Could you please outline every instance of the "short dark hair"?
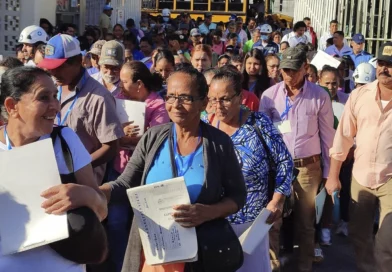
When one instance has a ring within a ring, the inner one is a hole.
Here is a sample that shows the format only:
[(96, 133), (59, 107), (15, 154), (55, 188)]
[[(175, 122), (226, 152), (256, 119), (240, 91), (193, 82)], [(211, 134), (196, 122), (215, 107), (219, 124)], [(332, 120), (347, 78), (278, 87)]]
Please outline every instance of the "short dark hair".
[(138, 44), (137, 41), (137, 37), (132, 33), (126, 33), (128, 34), (124, 35), (123, 39), (124, 43), (125, 41), (129, 41), (134, 45), (136, 46)]
[(75, 24), (69, 23), (66, 23), (62, 24), (60, 28), (60, 32), (63, 33), (67, 31), (70, 27), (76, 30), (77, 30), (77, 28)]
[(302, 20), (305, 21), (310, 21), (312, 20), (308, 17), (306, 17)]
[(4, 102), (7, 97), (11, 97), (16, 100), (19, 101), (23, 95), (30, 92), (30, 88), (36, 81), (39, 76), (50, 76), (47, 72), (41, 69), (35, 67), (23, 66), (24, 65), (7, 70), (1, 77), (2, 81), (0, 87), (0, 112), (4, 120), (8, 118), (7, 114), (4, 108)]
[(218, 58), (218, 61), (220, 61), (220, 60), (225, 58), (229, 60), (230, 62), (231, 58), (229, 55), (225, 54), (222, 54), (224, 55), (220, 55)]
[(238, 35), (235, 33), (228, 33), (227, 36), (227, 40), (233, 39), (236, 38), (238, 39)]
[(311, 64), (310, 63), (308, 69), (310, 69), (317, 75), (318, 74), (317, 67), (315, 65)]
[(333, 45), (333, 38), (331, 37), (332, 38), (328, 38), (326, 41), (327, 44), (332, 45)]
[(333, 24), (338, 24), (338, 21), (335, 19), (330, 21), (330, 25)]
[(288, 48), (289, 46), (290, 48), (290, 44), (286, 41), (284, 41), (279, 44), (281, 45), (286, 44)]
[(153, 42), (151, 38), (146, 36), (145, 36), (141, 38), (139, 44), (142, 42), (146, 42), (151, 46), (153, 47)]
[(208, 86), (205, 78), (204, 75), (194, 68), (189, 66), (190, 67), (183, 67), (179, 69), (175, 70), (176, 71), (172, 73), (169, 78), (178, 73), (186, 74), (187, 75), (191, 77), (191, 88), (193, 88), (197, 91), (198, 95), (202, 98), (206, 97), (208, 93)]
[(7, 57), (0, 61), (0, 65), (1, 67), (5, 67), (9, 69), (14, 69), (12, 68), (20, 67), (24, 65), (19, 59), (12, 57)]
[(305, 25), (304, 21), (299, 21), (294, 24), (293, 31), (295, 32), (300, 28), (307, 28), (306, 23)]
[(174, 68), (175, 66), (175, 61), (173, 53), (169, 50), (168, 49), (158, 48), (157, 51), (156, 55), (154, 57), (154, 63), (157, 64), (161, 59), (165, 59), (170, 63), (171, 63)]
[(231, 57), (231, 62), (241, 62), (242, 64), (243, 60), (243, 57), (240, 55), (235, 55)]
[(327, 73), (328, 72), (334, 73), (337, 77), (339, 77), (339, 73), (337, 68), (327, 65), (324, 65), (322, 68), (321, 72), (320, 73), (320, 78), (322, 78), (323, 74)]
[(241, 93), (242, 89), (242, 76), (240, 72), (235, 67), (231, 68), (230, 66), (225, 66), (219, 69), (219, 70), (214, 76), (211, 82), (220, 80), (227, 81), (229, 82), (231, 87), (233, 87), (235, 92), (237, 95)]
[(343, 31), (338, 31), (334, 32), (334, 34), (338, 34), (339, 36), (344, 37), (345, 36)]
[(148, 91), (158, 91), (162, 88), (163, 80), (161, 76), (157, 73), (152, 74), (144, 63), (137, 61), (132, 61), (124, 64), (122, 69), (128, 69), (131, 73), (131, 79), (133, 83), (137, 82), (139, 80), (143, 83)]
[(135, 26), (135, 22), (134, 19), (130, 18), (126, 21), (126, 26), (129, 27), (134, 27)]

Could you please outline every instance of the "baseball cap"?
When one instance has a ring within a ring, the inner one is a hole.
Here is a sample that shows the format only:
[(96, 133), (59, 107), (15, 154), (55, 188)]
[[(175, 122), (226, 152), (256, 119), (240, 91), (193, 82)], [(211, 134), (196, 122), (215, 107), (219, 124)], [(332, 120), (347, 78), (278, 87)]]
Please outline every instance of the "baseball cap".
[(125, 51), (124, 46), (120, 43), (116, 41), (112, 40), (107, 42), (102, 46), (101, 55), (99, 61), (99, 65), (108, 65), (119, 66), (123, 64), (125, 59), (124, 54), (125, 56)]
[(392, 63), (392, 42), (386, 42), (381, 46), (378, 54), (377, 59), (378, 60), (384, 61)]
[(237, 19), (237, 15), (235, 14), (231, 14), (231, 17), (230, 15), (229, 21), (235, 21)]
[(187, 24), (181, 23), (179, 26), (180, 31), (182, 29), (190, 30), (189, 29), (189, 25)]
[(106, 40), (99, 40), (95, 42), (92, 46), (90, 50), (90, 51), (86, 52), (89, 54), (94, 54), (99, 56), (101, 55), (101, 51), (103, 46), (106, 42)]
[(104, 11), (109, 10), (113, 10), (113, 8), (108, 4), (104, 6), (103, 10), (106, 10)]
[(199, 29), (197, 28), (193, 28), (190, 33), (190, 36), (194, 37), (195, 36), (201, 36), (201, 33)]
[(81, 54), (80, 44), (78, 40), (70, 35), (64, 34), (58, 34), (50, 39), (47, 44), (45, 48), (45, 58), (39, 63), (38, 67), (50, 70), (56, 69), (66, 62), (67, 59)]
[(304, 48), (298, 47), (290, 47), (285, 50), (282, 54), (282, 59), (280, 63), (280, 69), (286, 69), (299, 70), (302, 65), (306, 62), (306, 51), (302, 49)]
[(212, 17), (212, 13), (211, 12), (207, 12), (206, 14), (205, 12), (205, 18), (208, 18)]
[(355, 34), (352, 38), (352, 39), (355, 43), (360, 44), (365, 42), (365, 39), (363, 35), (359, 33)]

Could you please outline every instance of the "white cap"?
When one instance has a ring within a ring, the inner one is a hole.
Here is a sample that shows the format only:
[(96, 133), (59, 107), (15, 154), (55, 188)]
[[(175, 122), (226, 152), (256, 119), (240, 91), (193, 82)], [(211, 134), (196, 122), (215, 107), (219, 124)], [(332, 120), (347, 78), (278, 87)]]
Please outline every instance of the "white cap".
[(169, 9), (167, 8), (166, 8), (162, 10), (162, 16), (165, 17), (169, 17), (171, 13)]
[(353, 74), (353, 78), (355, 82), (355, 83), (366, 84), (373, 82), (376, 78), (376, 70), (371, 63), (362, 63), (358, 65)]
[(265, 24), (258, 27), (258, 29), (259, 29), (261, 33), (267, 33), (269, 34), (273, 32), (272, 28), (269, 24)]
[(40, 42), (47, 43), (48, 39), (48, 36), (44, 29), (40, 27), (35, 25), (33, 25), (26, 27), (21, 33), (19, 39), (19, 43), (36, 44), (34, 43)]

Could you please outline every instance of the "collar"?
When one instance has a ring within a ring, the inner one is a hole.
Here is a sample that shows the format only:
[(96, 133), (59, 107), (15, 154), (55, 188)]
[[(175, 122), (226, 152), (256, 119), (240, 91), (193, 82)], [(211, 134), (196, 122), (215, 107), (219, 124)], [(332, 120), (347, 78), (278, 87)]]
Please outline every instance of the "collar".
[[(305, 91), (307, 88), (308, 81), (305, 78), (304, 83), (300, 88), (299, 87), (300, 93), (305, 93)], [(285, 83), (284, 82), (283, 80), (283, 85), (282, 83), (284, 94), (285, 92), (285, 96), (289, 95), (288, 94), (287, 88)]]

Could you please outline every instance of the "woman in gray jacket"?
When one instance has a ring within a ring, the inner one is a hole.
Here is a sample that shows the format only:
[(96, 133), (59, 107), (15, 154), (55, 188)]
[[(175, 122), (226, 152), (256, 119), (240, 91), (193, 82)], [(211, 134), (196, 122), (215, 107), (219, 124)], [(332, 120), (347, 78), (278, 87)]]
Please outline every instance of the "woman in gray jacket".
[[(131, 159), (122, 175), (115, 181), (102, 185), (101, 189), (110, 201), (128, 201), (126, 197), (126, 189), (169, 179), (175, 176), (184, 176), (191, 201), (191, 205), (179, 205), (173, 215), (175, 221), (184, 227), (196, 227), (206, 222), (220, 218), (224, 218), (236, 212), (243, 207), (246, 196), (246, 189), (241, 169), (235, 154), (232, 142), (229, 136), (219, 130), (200, 121), (200, 114), (206, 108), (208, 87), (204, 76), (192, 68), (184, 68), (173, 73), (168, 80), (168, 92), (165, 98), (167, 110), (172, 123), (154, 127), (148, 130), (137, 146)], [(124, 261), (123, 272), (139, 272), (143, 265), (141, 258), (142, 249), (137, 224), (133, 224)], [(202, 271), (191, 265), (186, 265), (184, 271)]]

